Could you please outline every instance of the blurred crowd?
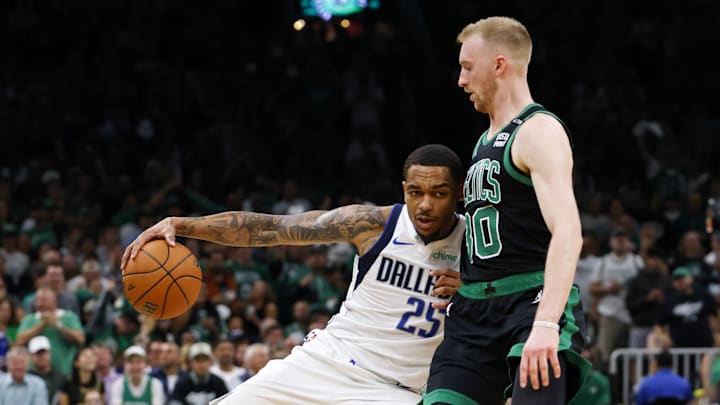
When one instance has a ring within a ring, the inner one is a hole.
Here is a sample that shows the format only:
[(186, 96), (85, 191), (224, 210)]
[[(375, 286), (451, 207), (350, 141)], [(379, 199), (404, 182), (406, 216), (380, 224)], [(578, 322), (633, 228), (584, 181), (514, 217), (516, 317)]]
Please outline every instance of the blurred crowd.
[[(0, 79), (0, 365), (10, 375), (25, 367), (44, 380), (49, 402), (94, 404), (87, 394), (96, 391), (110, 402), (113, 382), (134, 367), (160, 374), (166, 401), (184, 372), (220, 375), (227, 390), (253, 375), (269, 358), (283, 358), (311, 329), (322, 327), (343, 301), (354, 253), (351, 245), (260, 248), (232, 248), (191, 240), (182, 240), (199, 259), (206, 283), (193, 309), (176, 319), (155, 322), (138, 315), (123, 297), (119, 263), (124, 247), (141, 231), (166, 216), (203, 215), (228, 209), (289, 214), (359, 202), (386, 204), (401, 200), (400, 167), (406, 152), (422, 143), (439, 142), (453, 147), (464, 160), (486, 123), (456, 88), (457, 60), (454, 36), (465, 23), (492, 14), (510, 14), (525, 22), (536, 40), (530, 79), (535, 98), (562, 117), (573, 131), (576, 156), (576, 191), (581, 211), (585, 242), (576, 277), (589, 323), (587, 356), (595, 361), (599, 378), (607, 373), (610, 352), (619, 347), (704, 347), (720, 345), (717, 305), (720, 300), (720, 183), (717, 106), (709, 101), (718, 84), (704, 82), (681, 61), (712, 46), (712, 37), (691, 35), (681, 27), (705, 25), (714, 18), (709, 1), (695, 0), (682, 13), (650, 2), (604, 2), (590, 13), (581, 3), (540, 1), (516, 10), (521, 2), (385, 2), (380, 10), (355, 15), (346, 29), (333, 20), (308, 19), (302, 32), (290, 29), (299, 12), (296, 2), (174, 1), (0, 1), (3, 62)], [(711, 396), (720, 379), (720, 359), (710, 358), (688, 378), (696, 387), (705, 386)], [(11, 401), (0, 385), (0, 405)]]

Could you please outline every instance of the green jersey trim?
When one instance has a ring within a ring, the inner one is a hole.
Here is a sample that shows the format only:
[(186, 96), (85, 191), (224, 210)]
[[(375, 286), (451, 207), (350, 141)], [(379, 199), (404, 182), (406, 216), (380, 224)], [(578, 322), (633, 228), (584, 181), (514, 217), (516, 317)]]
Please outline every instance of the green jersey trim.
[[(475, 150), (473, 154), (473, 158), (474, 158), (480, 145), (487, 145), (491, 143), (495, 139), (499, 133), (503, 132), (503, 130), (507, 125), (504, 126), (490, 137), (487, 137), (488, 130), (485, 131), (480, 137), (476, 145)], [(538, 103), (532, 103), (523, 108), (523, 109), (520, 113), (515, 116), (515, 118), (523, 115), (526, 111), (535, 106), (542, 106)]]
[[(507, 145), (505, 148), (504, 153), (503, 163), (506, 170), (514, 179), (528, 186), (532, 186), (532, 182), (531, 177), (518, 169), (512, 161), (511, 152), (511, 148), (518, 130), (521, 126), (517, 126), (509, 138)], [(539, 113), (546, 114), (556, 119), (563, 127), (565, 131), (569, 133), (563, 121), (553, 113), (543, 109), (544, 110), (539, 110), (525, 117), (524, 122), (533, 116)], [(540, 105), (538, 104), (530, 104), (533, 105)]]
[(512, 294), (543, 285), (544, 281), (544, 271), (540, 270), (535, 272), (523, 273), (513, 275), (489, 282), (481, 282), (463, 283), (458, 290), (459, 294), (467, 298), (478, 299), (484, 299)]
[(480, 405), (476, 401), (465, 395), (456, 391), (448, 389), (437, 389), (425, 395), (423, 399), (423, 404), (431, 404), (439, 402), (442, 403), (447, 403), (455, 405)]
[(488, 130), (485, 130), (480, 137), (479, 137), (472, 154), (472, 158), (474, 159), (477, 155), (478, 150), (483, 144), (483, 140), (488, 132)]

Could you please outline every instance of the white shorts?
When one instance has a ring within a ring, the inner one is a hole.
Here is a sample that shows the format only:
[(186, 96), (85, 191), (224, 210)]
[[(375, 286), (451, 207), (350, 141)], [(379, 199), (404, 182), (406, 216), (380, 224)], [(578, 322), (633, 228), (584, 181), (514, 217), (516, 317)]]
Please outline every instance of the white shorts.
[(410, 390), (388, 382), (384, 382), (373, 374), (352, 364), (350, 355), (346, 354), (333, 336), (321, 331), (313, 331), (314, 338), (300, 346), (293, 349), (292, 353), (282, 360), (272, 360), (256, 375), (238, 386), (228, 394), (212, 401), (209, 405), (236, 405), (241, 404), (264, 405), (329, 405), (333, 404), (350, 405), (373, 404), (416, 405), (422, 400), (421, 396)]

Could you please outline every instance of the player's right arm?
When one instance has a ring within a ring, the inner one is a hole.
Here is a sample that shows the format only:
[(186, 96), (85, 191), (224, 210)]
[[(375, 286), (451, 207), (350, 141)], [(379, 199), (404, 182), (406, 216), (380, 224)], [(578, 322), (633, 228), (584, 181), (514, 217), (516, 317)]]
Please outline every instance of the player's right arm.
[(121, 268), (124, 269), (129, 259), (134, 259), (144, 244), (155, 239), (165, 239), (170, 245), (174, 245), (176, 236), (198, 239), (234, 247), (256, 247), (282, 245), (309, 245), (322, 243), (351, 242), (357, 247), (360, 255), (369, 249), (382, 232), (392, 209), (391, 206), (381, 207), (361, 205), (349, 205), (326, 211), (313, 211), (292, 215), (275, 215), (238, 211), (230, 211), (202, 217), (168, 217), (143, 232), (127, 247), (122, 257)]

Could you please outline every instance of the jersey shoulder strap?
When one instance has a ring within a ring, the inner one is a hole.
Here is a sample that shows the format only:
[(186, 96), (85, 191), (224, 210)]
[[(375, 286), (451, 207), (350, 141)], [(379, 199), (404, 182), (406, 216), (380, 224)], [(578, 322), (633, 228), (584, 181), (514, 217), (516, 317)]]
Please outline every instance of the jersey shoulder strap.
[[(514, 118), (497, 133), (502, 133), (513, 134), (517, 129), (521, 125), (529, 118), (539, 112), (547, 113), (557, 119), (558, 118), (548, 111), (541, 105), (537, 103), (532, 103), (527, 106)], [(486, 130), (479, 138), (473, 150), (472, 158), (474, 159), (477, 155), (479, 149), (483, 144), (483, 139), (487, 136), (488, 130)], [(563, 122), (558, 119), (558, 121)]]
[(398, 221), (403, 210), (404, 204), (394, 204), (388, 219), (385, 225), (383, 232), (373, 246), (362, 256), (358, 258), (358, 271), (353, 289), (356, 289), (362, 281), (365, 275), (383, 250), (389, 243), (395, 231)]

